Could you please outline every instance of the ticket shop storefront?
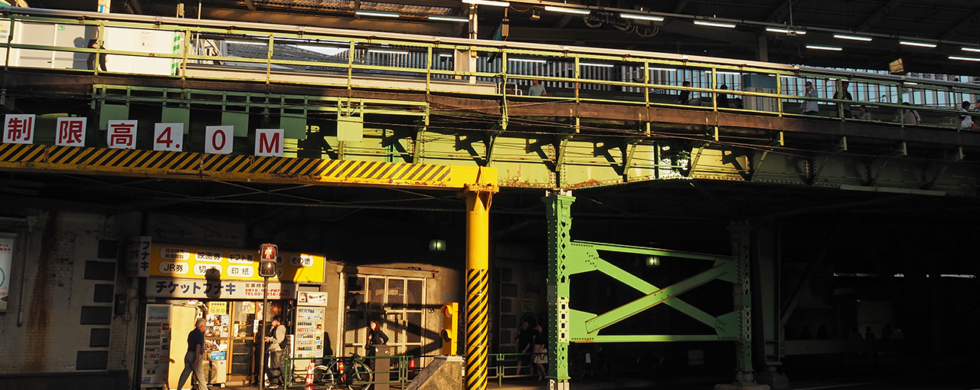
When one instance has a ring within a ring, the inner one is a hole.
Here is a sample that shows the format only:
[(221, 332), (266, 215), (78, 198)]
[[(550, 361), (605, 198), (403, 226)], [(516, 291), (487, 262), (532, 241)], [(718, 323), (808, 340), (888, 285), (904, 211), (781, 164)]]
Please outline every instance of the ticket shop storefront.
[(205, 332), (209, 384), (217, 386), (222, 384), (235, 385), (251, 383), (257, 374), (261, 360), (258, 351), (263, 316), (270, 324), (273, 316), (280, 315), (289, 335), (293, 333), (299, 292), (318, 291), (324, 282), (324, 256), (299, 253), (281, 252), (278, 263), (278, 276), (269, 279), (267, 298), (270, 304), (267, 311), (262, 311), (264, 278), (258, 277), (257, 251), (151, 243), (149, 247), (149, 263), (144, 294), (147, 299), (144, 322), (141, 381), (142, 388), (168, 388), (176, 385), (183, 366), (187, 334), (193, 329), (196, 318), (205, 318), (207, 326)]

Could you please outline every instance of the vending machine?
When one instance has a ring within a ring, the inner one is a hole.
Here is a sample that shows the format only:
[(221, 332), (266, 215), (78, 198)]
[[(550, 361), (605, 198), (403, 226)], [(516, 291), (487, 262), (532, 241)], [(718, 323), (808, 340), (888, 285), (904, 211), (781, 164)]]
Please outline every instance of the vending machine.
[(296, 360), (295, 369), (300, 370), (305, 370), (307, 365), (314, 359), (322, 358), (326, 339), (324, 335), (325, 327), (325, 315), (327, 300), (327, 292), (306, 292), (298, 291), (295, 325), (295, 337), (292, 344), (293, 351), (292, 356), (297, 359), (311, 359), (309, 360)]

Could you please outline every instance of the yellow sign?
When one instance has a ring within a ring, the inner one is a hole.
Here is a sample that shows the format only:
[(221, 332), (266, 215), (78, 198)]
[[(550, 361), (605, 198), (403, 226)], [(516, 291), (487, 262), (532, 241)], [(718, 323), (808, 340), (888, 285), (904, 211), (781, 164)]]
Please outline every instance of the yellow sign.
[[(200, 247), (184, 245), (152, 243), (150, 254), (151, 261), (149, 275), (195, 279), (224, 280), (264, 280), (258, 274), (258, 264), (257, 249), (253, 251), (236, 249)], [(323, 256), (294, 252), (280, 252), (277, 264), (277, 276), (270, 279), (286, 282), (322, 283), (324, 279), (325, 258)]]
[(224, 315), (228, 314), (228, 307), (227, 302), (216, 302), (212, 301), (208, 303), (209, 309), (207, 314), (214, 315)]

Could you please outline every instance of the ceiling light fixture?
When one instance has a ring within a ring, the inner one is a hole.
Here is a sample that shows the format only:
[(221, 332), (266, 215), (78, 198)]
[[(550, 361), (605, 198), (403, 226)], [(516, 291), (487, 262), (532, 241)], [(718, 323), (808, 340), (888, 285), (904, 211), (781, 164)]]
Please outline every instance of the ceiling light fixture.
[(834, 38), (840, 39), (853, 40), (858, 41), (869, 42), (873, 40), (872, 38), (868, 37), (859, 36), (842, 34), (834, 34)]
[(935, 44), (918, 42), (910, 41), (900, 41), (899, 43), (902, 45), (913, 46), (930, 48), (934, 48), (938, 45)]
[(590, 14), (592, 10), (584, 9), (574, 9), (561, 7), (551, 6), (546, 6), (545, 9), (546, 11), (559, 12), (575, 14), (586, 15)]
[(967, 57), (955, 56), (950, 56), (948, 57), (950, 60), (954, 60), (969, 61), (980, 62), (980, 58)]
[(369, 53), (388, 54), (403, 55), (407, 55), (410, 53), (407, 51), (387, 50), (375, 49), (369, 49), (368, 51)]
[(738, 25), (735, 24), (718, 22), (704, 21), (700, 20), (696, 20), (695, 19), (694, 24), (698, 25), (716, 27), (730, 28), (734, 28)]
[(819, 50), (836, 51), (842, 51), (841, 47), (826, 46), (814, 45), (807, 45), (806, 48), (809, 49)]
[(771, 32), (782, 33), (790, 35), (805, 35), (807, 31), (803, 30), (797, 30), (793, 28), (783, 28), (767, 27), (765, 31)]
[(546, 63), (549, 61), (544, 60), (534, 59), (514, 58), (509, 58), (509, 61), (521, 62), (536, 63)]
[(655, 21), (664, 21), (665, 19), (659, 16), (645, 15), (631, 14), (625, 13), (621, 13), (620, 16), (621, 18), (630, 19), (640, 20)]
[(462, 0), (463, 3), (475, 5), (497, 6), (500, 7), (509, 7), (510, 3), (506, 1), (479, 0)]
[(677, 70), (678, 69), (670, 68), (665, 68), (651, 67), (648, 69), (656, 71), (663, 71), (672, 72)]
[(445, 21), (456, 22), (467, 22), (470, 20), (466, 17), (454, 16), (433, 16), (431, 15), (427, 17), (430, 20)]
[(963, 52), (964, 51), (973, 52), (980, 52), (980, 48), (966, 47), (962, 47)]
[(401, 16), (397, 13), (380, 12), (370, 11), (356, 11), (355, 14), (361, 16), (368, 16), (383, 17), (398, 18)]
[(579, 65), (582, 66), (603, 67), (608, 68), (612, 68), (616, 65), (611, 64), (597, 63), (596, 63), (580, 62)]

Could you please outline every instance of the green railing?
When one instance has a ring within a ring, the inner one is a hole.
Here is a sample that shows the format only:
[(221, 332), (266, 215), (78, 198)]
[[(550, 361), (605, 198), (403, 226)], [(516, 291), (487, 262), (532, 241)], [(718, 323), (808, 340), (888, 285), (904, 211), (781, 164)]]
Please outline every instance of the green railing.
[[(129, 57), (170, 60), (176, 64), (174, 74), (155, 76), (165, 78), (211, 80), (226, 79), (237, 70), (241, 80), (265, 83), (301, 83), (306, 85), (355, 89), (405, 90), (428, 93), (451, 93), (497, 98), (504, 107), (501, 114), (506, 122), (508, 105), (564, 102), (686, 108), (691, 110), (734, 112), (783, 117), (803, 116), (796, 107), (804, 101), (821, 102), (820, 116), (826, 120), (851, 121), (840, 104), (850, 104), (854, 112), (861, 103), (872, 108), (872, 121), (905, 126), (903, 120), (893, 121), (902, 112), (904, 96), (924, 91), (944, 98), (949, 107), (914, 107), (923, 118), (924, 127), (956, 128), (958, 100), (974, 100), (980, 92), (980, 86), (969, 83), (916, 79), (870, 73), (837, 71), (760, 62), (660, 53), (438, 37), (249, 23), (0, 7), (0, 13), (12, 23), (5, 47), (4, 70), (21, 67), (13, 50), (108, 55), (111, 61)], [(128, 29), (135, 33), (172, 32), (178, 43), (171, 52), (151, 52), (23, 43), (21, 33), (44, 27), (80, 26), (99, 33), (99, 48), (108, 29)], [(190, 49), (203, 40), (225, 40), (264, 45), (266, 56), (259, 58), (204, 55)], [(847, 100), (798, 96), (804, 78), (821, 87), (827, 95), (840, 88), (841, 81), (851, 82), (853, 90), (884, 92), (888, 99)], [(278, 52), (305, 46), (337, 51), (347, 62), (325, 62), (274, 58)], [(555, 86), (549, 96), (515, 96), (508, 83), (526, 83), (533, 79)], [(719, 76), (732, 76), (773, 87), (772, 92), (720, 89)], [(643, 77), (620, 76), (617, 81), (583, 77), (583, 67), (611, 67)], [(516, 74), (509, 69), (514, 61), (547, 64), (541, 68), (565, 70), (543, 75)], [(689, 87), (675, 85), (680, 79), (664, 82), (656, 76), (672, 71), (676, 74), (697, 75), (698, 81)], [(478, 72), (472, 64), (492, 55), (500, 58), (499, 70)], [(373, 52), (376, 58), (404, 55), (415, 59), (384, 64), (363, 60)], [(362, 80), (379, 76), (403, 82), (399, 85), (364, 86)], [(742, 107), (719, 107), (718, 94), (723, 93), (743, 102)], [(676, 104), (677, 95), (683, 91), (699, 95), (696, 105)], [(449, 56), (459, 61), (453, 70), (438, 69), (434, 64)], [(257, 66), (253, 69), (218, 67), (214, 62)], [(95, 70), (68, 68), (58, 70), (101, 75), (97, 65)], [(294, 82), (279, 76), (291, 72), (307, 77)], [(219, 68), (227, 71), (220, 77), (197, 70)], [(324, 74), (342, 79), (342, 83), (321, 81)], [(598, 85), (613, 89), (602, 93), (594, 91)], [(316, 68), (320, 71), (295, 69), (299, 67)], [(466, 86), (497, 87), (490, 90)], [(476, 82), (477, 78), (496, 82)]]

